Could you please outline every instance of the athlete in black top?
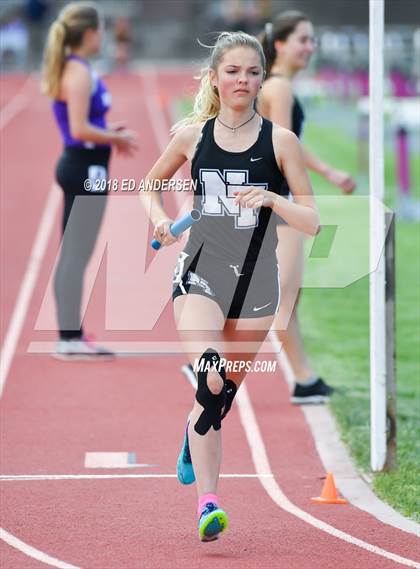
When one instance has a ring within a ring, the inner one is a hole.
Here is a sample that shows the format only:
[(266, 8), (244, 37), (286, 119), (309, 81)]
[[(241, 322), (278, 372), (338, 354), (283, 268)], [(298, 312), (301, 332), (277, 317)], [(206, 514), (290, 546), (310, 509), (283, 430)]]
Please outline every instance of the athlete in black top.
[[(240, 32), (220, 35), (210, 57), (209, 66), (203, 73), (193, 115), (186, 120), (146, 178), (152, 181), (171, 178), (187, 159), (192, 162), (192, 177), (199, 181), (193, 204), (202, 212), (202, 218), (193, 228), (175, 271), (174, 312), (178, 332), (192, 363), (197, 365), (197, 390), (177, 466), (178, 479), (185, 484), (197, 481), (200, 540), (212, 540), (227, 527), (227, 515), (219, 507), (216, 493), (221, 461), (221, 421), (229, 411), (233, 398), (271, 325), (278, 300), (275, 223), (271, 212), (279, 214), (298, 230), (314, 235), (319, 231), (319, 219), (298, 140), (294, 134), (263, 119), (254, 110), (254, 103), (263, 79), (264, 57), (257, 39)], [(169, 231), (171, 221), (167, 216), (157, 191), (142, 194), (142, 200), (155, 227), (154, 237), (167, 247), (176, 241)], [(284, 175), (295, 200), (291, 201), (280, 194)]]
[[(291, 110), (290, 125), (287, 125), (298, 138), (300, 138), (303, 132), (303, 128), (305, 117), (304, 111), (302, 106), (297, 96), (293, 94), (293, 100)], [(286, 223), (282, 217), (278, 216), (276, 218), (278, 225), (286, 225)], [(287, 180), (285, 180), (284, 183), (283, 191), (289, 193), (289, 189), (287, 185)], [(271, 72), (270, 77), (276, 77), (280, 78), (284, 77), (280, 74), (272, 73)], [(259, 98), (262, 99), (262, 96)]]
[[(233, 193), (238, 187), (255, 186), (278, 194), (285, 177), (279, 170), (274, 152), (272, 138), (272, 123), (256, 115), (258, 131), (257, 140), (248, 149), (238, 152), (227, 151), (219, 146), (214, 139), (215, 118), (209, 119), (203, 127), (202, 136), (193, 159), (191, 171), (192, 177), (196, 182), (197, 193), (194, 197), (194, 206), (202, 211), (202, 221), (191, 228), (187, 249), (195, 249), (205, 242), (207, 253), (231, 261), (243, 261), (246, 255), (247, 261), (255, 261), (259, 254), (266, 256), (275, 252), (277, 237), (273, 223), (268, 230), (271, 214), (271, 208), (262, 208), (258, 210), (245, 208), (235, 204), (235, 197)], [(221, 223), (224, 239), (222, 243), (220, 237)]]
[(274, 314), (277, 310), (279, 298), (277, 264), (275, 257), (277, 238), (274, 216), (271, 209), (264, 207), (258, 210), (247, 208), (235, 203), (234, 191), (249, 186), (255, 186), (282, 195), (286, 195), (283, 175), (278, 168), (272, 142), (272, 123), (260, 118), (260, 128), (256, 142), (243, 152), (229, 152), (218, 146), (214, 139), (215, 117), (205, 123), (192, 163), (192, 178), (196, 181), (197, 192), (194, 198), (194, 207), (202, 212), (202, 220), (191, 228), (189, 240), (179, 260), (174, 279), (174, 297), (192, 292), (210, 297), (218, 303), (227, 318), (253, 318)]
[[(300, 12), (288, 11), (280, 14), (272, 25), (267, 23), (265, 32), (261, 38), (267, 61), (267, 76), (259, 96), (257, 108), (261, 114), (275, 123), (292, 130), (297, 136), (301, 137), (304, 118), (303, 110), (292, 88), (292, 79), (301, 70), (306, 68), (315, 49), (315, 44), (312, 25), (306, 16)], [(295, 384), (292, 396), (292, 403), (320, 403), (328, 399), (333, 390), (312, 369), (305, 352), (297, 315), (297, 307), (303, 276), (304, 245), (302, 234), (289, 226), (282, 217), (278, 217), (278, 232), (279, 242), (277, 253), (282, 279), (282, 298), (278, 314), (273, 326), (283, 346), (295, 377)], [(331, 183), (338, 187), (345, 193), (352, 193), (356, 184), (349, 174), (332, 168), (303, 146), (305, 165), (310, 169), (322, 175)]]
[[(295, 133), (298, 138), (301, 138), (305, 116), (303, 108), (298, 98), (295, 94), (293, 97), (293, 103), (291, 111), (291, 130)], [(279, 74), (275, 74), (271, 73), (270, 77), (283, 77)]]

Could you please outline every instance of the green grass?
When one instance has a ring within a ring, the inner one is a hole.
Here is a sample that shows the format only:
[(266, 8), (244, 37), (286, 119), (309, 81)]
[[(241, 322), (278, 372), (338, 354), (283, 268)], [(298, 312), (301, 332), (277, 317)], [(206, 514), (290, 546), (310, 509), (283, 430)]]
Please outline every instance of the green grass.
[[(369, 352), (369, 338), (368, 303), (369, 297), (368, 276), (345, 288), (304, 289), (299, 314), (307, 350), (317, 371), (338, 387), (338, 392), (331, 400), (331, 407), (338, 420), (343, 440), (348, 444), (357, 463), (365, 471), (370, 471)], [(409, 255), (419, 234), (419, 226), (400, 222), (397, 226), (396, 242), (397, 246), (397, 297), (396, 301), (397, 331), (396, 353), (397, 357), (397, 465), (395, 472), (376, 475), (374, 479), (374, 488), (379, 495), (404, 514), (420, 520), (419, 514), (420, 434), (419, 414), (420, 392), (418, 363), (420, 358), (418, 342), (419, 332), (420, 294), (417, 286), (420, 269), (419, 254)]]
[[(368, 174), (362, 166), (357, 143), (354, 138), (342, 128), (335, 126), (326, 126), (322, 124), (306, 121), (304, 133), (304, 143), (321, 158), (332, 164), (335, 168), (347, 170), (361, 182), (361, 186), (357, 190), (358, 194), (367, 194), (369, 190), (368, 185)], [(394, 153), (390, 148), (395, 142), (390, 140), (385, 152), (385, 203), (390, 207), (394, 207), (396, 202), (396, 188), (398, 184), (396, 177), (396, 163)], [(420, 157), (413, 153), (410, 157), (410, 176), (413, 195), (420, 198)], [(317, 194), (335, 195), (337, 191), (322, 178), (314, 175), (313, 179)], [(362, 151), (367, 162), (368, 148), (366, 144)], [(354, 117), (350, 114), (349, 119), (354, 122)]]
[[(369, 283), (367, 275), (343, 288), (305, 288), (299, 313), (307, 351), (316, 370), (339, 388), (331, 402), (331, 407), (337, 419), (343, 439), (348, 445), (358, 465), (363, 471), (370, 472), (369, 349)], [(404, 514), (420, 521), (419, 497), (420, 493), (420, 455), (419, 451), (420, 431), (419, 417), (420, 405), (419, 345), (420, 329), (420, 291), (419, 287), (420, 261), (419, 251), (420, 225), (397, 220), (396, 232), (396, 299), (397, 413), (397, 467), (394, 472), (374, 475), (373, 486), (378, 495)], [(306, 130), (305, 141), (311, 149), (336, 166), (354, 172), (356, 164), (356, 144), (335, 127), (327, 128), (311, 123)], [(394, 202), (394, 168), (392, 154), (388, 152), (386, 158), (386, 201), (389, 206)], [(314, 264), (309, 258), (305, 280), (316, 281), (317, 272), (322, 271), (322, 263)], [(312, 179), (316, 193), (327, 194), (336, 193), (316, 175)], [(349, 262), (344, 259), (336, 267), (339, 272), (344, 271)], [(418, 160), (412, 160), (412, 172), (418, 171)], [(351, 243), (355, 246), (360, 236), (356, 230)], [(358, 220), (352, 216), (356, 226)]]

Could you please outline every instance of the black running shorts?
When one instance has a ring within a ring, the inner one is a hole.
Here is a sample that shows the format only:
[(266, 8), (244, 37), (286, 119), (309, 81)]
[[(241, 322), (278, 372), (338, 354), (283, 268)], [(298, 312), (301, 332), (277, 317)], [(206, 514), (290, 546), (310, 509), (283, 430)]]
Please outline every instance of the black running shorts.
[(203, 255), (192, 257), (185, 252), (181, 252), (174, 272), (173, 285), (173, 299), (185, 294), (198, 294), (214, 300), (220, 307), (225, 317), (234, 319), (243, 318), (259, 318), (277, 313), (280, 297), (280, 290), (277, 260), (275, 255), (259, 260), (255, 263), (239, 264)]

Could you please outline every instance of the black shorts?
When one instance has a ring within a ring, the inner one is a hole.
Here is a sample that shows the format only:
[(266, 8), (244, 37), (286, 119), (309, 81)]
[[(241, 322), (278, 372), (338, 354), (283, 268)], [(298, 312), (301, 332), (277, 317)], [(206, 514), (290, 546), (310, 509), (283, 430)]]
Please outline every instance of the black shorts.
[(261, 259), (254, 263), (247, 263), (246, 266), (204, 255), (193, 257), (182, 251), (179, 258), (174, 273), (172, 299), (188, 294), (198, 294), (214, 300), (220, 307), (225, 317), (234, 319), (243, 318), (258, 318), (275, 314), (277, 312), (280, 299), (280, 287), (277, 260), (275, 255)]

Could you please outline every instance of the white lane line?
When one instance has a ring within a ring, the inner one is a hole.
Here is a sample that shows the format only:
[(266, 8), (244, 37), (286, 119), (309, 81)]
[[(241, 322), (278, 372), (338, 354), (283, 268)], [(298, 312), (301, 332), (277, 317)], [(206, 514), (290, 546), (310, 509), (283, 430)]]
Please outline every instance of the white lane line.
[[(351, 544), (400, 564), (418, 569), (420, 569), (420, 564), (415, 561), (390, 552), (357, 538), (338, 529), (318, 519), (299, 508), (288, 499), (281, 489), (274, 477), (268, 477), (260, 478), (261, 484), (273, 501), (281, 508), (314, 527)], [(252, 454), (252, 459), (257, 473), (272, 473), (264, 443), (258, 426), (253, 408), (245, 385), (243, 383), (236, 396), (236, 400), (239, 411), (241, 423), (246, 435), (247, 440)]]
[[(397, 562), (408, 566), (420, 568), (420, 564), (387, 551), (363, 541), (337, 529), (314, 517), (294, 505), (281, 490), (273, 475), (261, 434), (245, 384), (242, 384), (236, 396), (236, 401), (241, 421), (251, 452), (254, 465), (263, 487), (275, 503), (283, 509), (315, 527), (336, 537)], [(197, 389), (197, 382), (194, 375), (187, 366), (183, 366), (183, 373), (193, 388)], [(262, 476), (262, 472), (267, 473)]]
[(42, 218), (40, 222), (33, 247), (31, 251), (26, 271), (13, 312), (5, 339), (1, 350), (0, 373), (0, 397), (1, 397), (7, 377), (15, 352), (17, 343), (21, 334), (27, 311), (37, 279), (46, 248), (49, 241), (60, 200), (60, 194), (57, 188), (54, 184), (48, 195)]
[[(1, 397), (7, 377), (15, 352), (17, 343), (20, 336), (35, 283), (37, 279), (40, 267), (51, 232), (58, 207), (60, 194), (53, 186), (48, 195), (46, 204), (29, 259), (24, 279), (22, 283), (1, 351), (0, 372), (0, 397)], [(27, 544), (0, 527), (0, 539), (28, 556), (59, 569), (80, 569), (80, 568), (57, 559)], [(0, 112), (0, 130), (4, 129), (31, 100), (26, 91), (33, 77), (29, 76), (20, 90)]]
[[(53, 226), (60, 195), (54, 188), (50, 192), (44, 212), (30, 257), (26, 273), (19, 294), (1, 353), (0, 370), (0, 398), (2, 393), (23, 325), (27, 309), (38, 274), (49, 236)], [(4, 530), (0, 530), (0, 538), (9, 544), (29, 556), (60, 569), (81, 569), (49, 556), (26, 544)], [(25, 101), (21, 95), (13, 104), (8, 111), (6, 106), (0, 118), (0, 128), (4, 128), (7, 123), (23, 109)], [(152, 119), (151, 123), (161, 148), (166, 146), (167, 139), (163, 137), (166, 130), (166, 124), (162, 123), (164, 127), (160, 132), (155, 123), (161, 116), (160, 108), (156, 113), (153, 105), (149, 105), (148, 111)], [(150, 99), (145, 98), (150, 104)]]
[[(145, 341), (140, 342), (134, 341), (126, 341), (122, 342), (116, 341), (101, 341), (101, 346), (108, 348), (117, 353), (118, 357), (130, 358), (131, 357), (162, 357), (162, 355), (184, 355), (187, 347), (191, 353), (198, 352), (201, 347), (201, 343), (193, 341), (184, 343), (181, 345), (179, 341), (164, 341), (149, 342)], [(30, 343), (26, 352), (35, 355), (51, 354), (55, 346), (55, 341), (35, 341)], [(230, 352), (243, 352), (245, 348), (252, 352), (254, 343), (248, 342), (230, 342)], [(266, 342), (261, 347), (259, 353), (275, 354), (274, 349), (272, 345)], [(215, 342), (213, 347), (217, 350), (223, 351), (225, 345), (221, 342)]]
[[(252, 456), (257, 473), (269, 473), (273, 476), (265, 478), (260, 478), (262, 484), (264, 488), (275, 503), (285, 510), (317, 528), (352, 544), (407, 566), (420, 569), (420, 565), (414, 561), (399, 556), (363, 541), (337, 529), (314, 517), (297, 507), (287, 498), (278, 485), (271, 470), (263, 441), (261, 435), (245, 385), (243, 384), (238, 392), (236, 400), (240, 415), (240, 419), (243, 427), (251, 450)], [(162, 115), (158, 113), (154, 113), (151, 118), (159, 116), (159, 126), (162, 127)], [(157, 138), (163, 152), (165, 144), (161, 144), (162, 137), (159, 131)], [(189, 382), (194, 388), (194, 383), (189, 376), (185, 374)], [(156, 75), (154, 79), (156, 83)]]
[[(325, 468), (325, 472), (333, 472), (336, 481), (342, 495), (357, 508), (367, 512), (383, 523), (420, 537), (420, 524), (406, 518), (386, 503), (379, 499), (366, 482), (361, 478), (355, 465), (346, 447), (339, 436), (335, 419), (327, 405), (302, 405), (301, 409), (312, 432), (317, 451)], [(292, 369), (285, 354), (281, 349), (281, 345), (272, 329), (270, 333), (270, 338), (276, 349), (275, 352), (279, 363), (284, 372), (286, 381), (291, 391), (294, 381), (294, 377)]]
[(24, 109), (30, 101), (31, 99), (27, 90), (28, 87), (32, 81), (33, 77), (32, 75), (29, 75), (19, 90), (12, 98), (0, 111), (0, 130), (4, 129), (16, 115)]
[[(146, 478), (144, 479), (154, 478), (158, 479), (163, 478), (177, 478), (177, 474), (154, 474), (149, 474), (75, 474), (38, 475), (6, 475), (0, 476), (0, 482), (5, 481), (40, 481), (63, 480), (90, 480), (113, 479), (137, 479)], [(221, 474), (220, 477), (228, 479), (231, 478), (242, 478), (246, 479), (273, 477), (273, 473), (263, 474), (257, 474), (253, 473), (249, 474), (233, 473), (231, 474)]]
[(290, 391), (291, 391), (294, 385), (294, 374), (286, 355), (285, 355), (282, 344), (278, 339), (273, 329), (269, 331), (268, 337), (270, 341), (276, 349), (272, 351), (275, 352), (277, 360), (283, 370), (285, 379)]
[(35, 559), (43, 563), (59, 569), (81, 569), (80, 567), (64, 562), (45, 553), (22, 541), (2, 528), (0, 528), (0, 539), (1, 539), (8, 544), (18, 550), (30, 557)]

